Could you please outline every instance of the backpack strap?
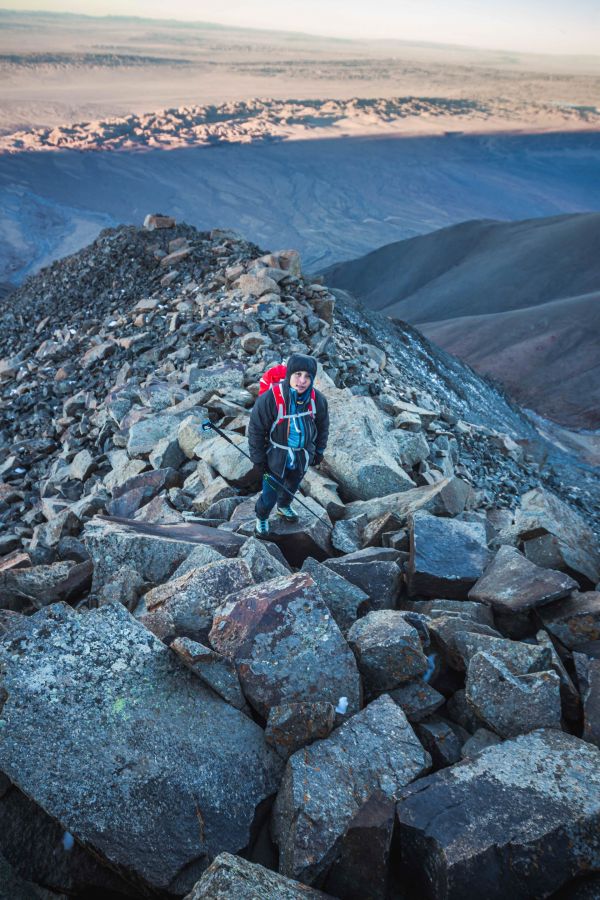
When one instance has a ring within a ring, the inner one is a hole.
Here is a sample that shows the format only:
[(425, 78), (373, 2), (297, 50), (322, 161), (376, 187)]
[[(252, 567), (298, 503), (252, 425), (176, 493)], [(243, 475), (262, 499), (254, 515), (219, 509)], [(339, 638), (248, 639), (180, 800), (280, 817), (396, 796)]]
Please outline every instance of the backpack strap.
[(272, 431), (274, 427), (286, 418), (286, 409), (285, 400), (281, 389), (281, 385), (278, 381), (277, 383), (272, 383), (270, 387), (274, 397), (276, 405), (277, 413), (276, 419), (271, 430)]

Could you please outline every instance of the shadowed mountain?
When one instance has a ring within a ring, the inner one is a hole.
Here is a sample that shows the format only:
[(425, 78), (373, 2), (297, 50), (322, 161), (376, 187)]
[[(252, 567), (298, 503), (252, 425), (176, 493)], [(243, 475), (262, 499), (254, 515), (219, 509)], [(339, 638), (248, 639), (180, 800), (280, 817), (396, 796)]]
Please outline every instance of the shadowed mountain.
[(328, 268), (325, 272), (327, 283), (352, 292), (365, 306), (415, 325), (432, 340), (472, 365), (477, 371), (500, 380), (518, 401), (569, 427), (600, 428), (599, 402), (600, 396), (600, 214), (590, 213), (514, 222), (471, 221), (416, 238), (390, 244), (360, 258)]

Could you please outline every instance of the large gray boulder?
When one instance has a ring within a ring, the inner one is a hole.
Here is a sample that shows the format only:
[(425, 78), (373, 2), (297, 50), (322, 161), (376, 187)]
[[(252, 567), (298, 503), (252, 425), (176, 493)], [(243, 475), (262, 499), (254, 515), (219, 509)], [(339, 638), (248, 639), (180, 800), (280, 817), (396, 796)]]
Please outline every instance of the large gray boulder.
[(564, 573), (539, 567), (514, 548), (507, 545), (502, 545), (483, 575), (469, 591), (469, 599), (476, 600), (492, 606), (495, 611), (509, 613), (522, 612), (567, 596), (579, 586), (571, 577)]
[(337, 706), (341, 697), (347, 697), (349, 715), (360, 709), (361, 697), (360, 678), (354, 657), (310, 576), (304, 572), (264, 582), (231, 595), (216, 611), (210, 636), (211, 647), (235, 662), (244, 693), (250, 704), (266, 719), (272, 707), (285, 703), (327, 701)]
[(365, 515), (370, 522), (388, 513), (394, 514), (401, 522), (405, 522), (410, 514), (422, 509), (437, 512), (441, 494), (450, 482), (451, 478), (446, 478), (434, 484), (417, 487), (384, 496), (366, 500), (357, 500), (346, 505), (344, 512), (344, 518), (354, 518), (360, 515)]
[(172, 653), (117, 604), (80, 615), (61, 603), (33, 615), (0, 642), (1, 695), (3, 699), (0, 770), (74, 837), (128, 877), (139, 881), (149, 889), (181, 894), (190, 889), (211, 859), (224, 849), (236, 853), (248, 845), (257, 806), (277, 789), (281, 768), (279, 757), (265, 745), (262, 730), (246, 716), (223, 701), (176, 661)]
[(466, 700), (481, 721), (499, 735), (506, 738), (531, 731), (544, 726), (561, 729), (561, 715), (560, 679), (556, 672), (548, 670), (520, 672), (493, 654), (480, 651), (474, 655), (469, 664), (465, 689)]
[(214, 612), (227, 596), (253, 584), (252, 574), (246, 562), (240, 559), (223, 559), (189, 571), (149, 591), (144, 597), (139, 612), (135, 614), (144, 625), (165, 643), (170, 643), (175, 637), (185, 637), (202, 642), (206, 641), (212, 625)]
[(400, 593), (402, 581), (402, 574), (401, 570), (395, 561), (383, 559), (348, 560), (346, 556), (325, 560), (324, 565), (333, 572), (339, 575), (359, 588), (368, 595), (370, 606), (375, 609), (390, 609), (394, 608)]
[(439, 900), (460, 900), (474, 896), (497, 900), (547, 897), (573, 877), (600, 868), (598, 835), (600, 824), (600, 753), (596, 748), (568, 734), (552, 730), (539, 730), (484, 750), (475, 757), (414, 782), (402, 792), (397, 808), (403, 877), (413, 879), (416, 895)]
[(397, 445), (391, 433), (386, 430), (381, 412), (370, 397), (356, 397), (350, 391), (328, 388), (326, 392), (329, 406), (330, 424), (329, 440), (326, 457), (327, 468), (346, 496), (353, 500), (365, 500), (414, 488), (415, 484), (396, 461)]
[(324, 874), (335, 859), (338, 845), (360, 808), (375, 791), (381, 790), (387, 798), (397, 798), (404, 786), (427, 770), (431, 759), (419, 742), (402, 711), (387, 695), (383, 695), (334, 731), (327, 740), (318, 741), (294, 754), (288, 761), (281, 787), (276, 800), (273, 815), (273, 833), (280, 850), (280, 870), (285, 874), (311, 884)]
[(455, 519), (436, 517), (424, 511), (419, 511), (409, 516), (410, 534), (410, 557), (408, 567), (408, 585), (410, 594), (431, 597), (442, 597), (458, 599), (466, 599), (469, 590), (482, 574), (491, 557), (487, 547), (485, 526), (480, 522), (468, 522)]
[(242, 858), (226, 853), (221, 853), (211, 864), (204, 874), (184, 900), (319, 900), (323, 900), (330, 896)]
[(145, 581), (157, 584), (162, 584), (199, 544), (208, 544), (226, 557), (236, 556), (244, 541), (236, 534), (195, 524), (164, 526), (137, 522), (133, 520), (109, 520), (98, 517), (85, 524), (84, 541), (93, 561), (94, 567), (92, 587), (93, 593), (100, 593), (104, 584), (112, 580), (113, 573), (124, 566), (134, 569)]
[(539, 487), (526, 492), (521, 498), (520, 507), (516, 512), (514, 529), (520, 541), (525, 541), (545, 535), (551, 535), (555, 538), (554, 548), (560, 559), (560, 563), (557, 567), (579, 580), (583, 579), (587, 582), (586, 587), (594, 586), (600, 579), (600, 548), (592, 530), (581, 515), (571, 506), (546, 489)]

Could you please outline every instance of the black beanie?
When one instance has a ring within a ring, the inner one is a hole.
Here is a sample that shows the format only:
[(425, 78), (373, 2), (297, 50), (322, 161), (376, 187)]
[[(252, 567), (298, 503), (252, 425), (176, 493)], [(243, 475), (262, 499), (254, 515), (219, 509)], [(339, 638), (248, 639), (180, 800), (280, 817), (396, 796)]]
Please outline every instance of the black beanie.
[(301, 371), (307, 371), (311, 378), (311, 388), (317, 373), (317, 361), (314, 357), (302, 354), (296, 353), (290, 356), (287, 362), (286, 369), (286, 380), (289, 386), (290, 377), (293, 373)]

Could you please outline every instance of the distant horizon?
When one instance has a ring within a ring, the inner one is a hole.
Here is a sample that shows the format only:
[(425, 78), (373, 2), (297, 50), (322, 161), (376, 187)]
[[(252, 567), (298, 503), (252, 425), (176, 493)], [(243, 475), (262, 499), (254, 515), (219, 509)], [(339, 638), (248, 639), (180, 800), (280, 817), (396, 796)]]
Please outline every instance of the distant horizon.
[[(508, 38), (488, 43), (486, 37), (493, 23), (479, 13), (480, 22), (469, 13), (466, 27), (472, 36), (460, 36), (453, 31), (445, 38), (415, 33), (424, 27), (429, 31), (432, 26), (413, 18), (414, 33), (390, 34), (394, 29), (393, 21), (385, 21), (386, 34), (379, 34), (375, 26), (373, 33), (366, 33), (365, 25), (355, 13), (352, 0), (346, 0), (344, 18), (354, 20), (358, 33), (338, 28), (334, 30), (298, 27), (293, 14), (286, 19), (279, 10), (277, 16), (268, 12), (275, 0), (261, 0), (254, 5), (260, 10), (253, 14), (259, 21), (249, 22), (244, 3), (225, 0), (220, 4), (222, 16), (220, 21), (202, 17), (202, 7), (212, 6), (212, 2), (193, 3), (193, 12), (188, 15), (182, 7), (191, 6), (191, 0), (174, 0), (172, 7), (174, 12), (167, 16), (160, 13), (162, 6), (157, 0), (120, 0), (85, 0), (86, 11), (79, 10), (80, 0), (65, 3), (55, 0), (43, 0), (30, 4), (25, 1), (9, 7), (1, 6), (0, 13), (62, 16), (98, 20), (115, 19), (144, 22), (161, 22), (227, 30), (268, 32), (350, 42), (370, 42), (426, 46), (434, 48), (522, 54), (534, 56), (599, 58), (600, 6), (594, 7), (595, 0), (574, 0), (568, 5), (565, 0), (553, 0), (552, 6), (564, 7), (565, 22), (549, 22), (542, 12), (548, 8), (547, 0), (529, 0), (530, 14), (534, 13), (533, 7), (540, 7), (541, 22), (546, 26), (545, 41), (552, 39), (567, 43), (566, 26), (581, 18), (579, 39), (582, 44), (557, 47), (523, 45)], [(502, 7), (506, 15), (513, 5), (516, 11), (510, 22), (510, 30), (519, 28), (521, 33), (525, 9), (515, 0), (509, 0)], [(302, 0), (303, 17), (308, 18), (304, 9), (312, 6), (321, 11), (326, 7), (340, 6), (341, 0)], [(530, 22), (537, 37), (542, 30), (539, 21)], [(387, 7), (392, 0), (376, 0), (375, 7)], [(425, 0), (425, 6), (444, 6), (437, 0)], [(368, 16), (378, 23), (381, 17), (373, 16), (373, 5)], [(234, 7), (228, 18), (222, 6)], [(261, 20), (260, 9), (268, 19), (268, 24)], [(460, 0), (455, 7), (463, 5), (469, 0)], [(320, 14), (319, 18), (327, 23), (329, 19)], [(503, 28), (496, 28), (495, 33), (500, 35)], [(277, 28), (272, 23), (274, 19), (280, 23)], [(298, 0), (293, 0), (289, 5), (298, 5)], [(141, 5), (149, 12), (139, 11)], [(398, 22), (396, 28), (405, 27)], [(444, 27), (441, 20), (437, 27)]]

